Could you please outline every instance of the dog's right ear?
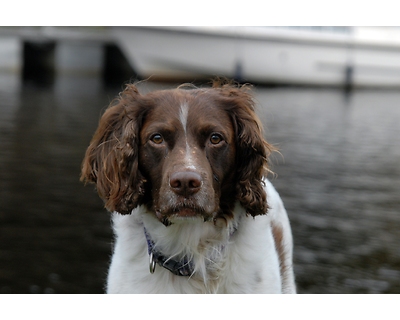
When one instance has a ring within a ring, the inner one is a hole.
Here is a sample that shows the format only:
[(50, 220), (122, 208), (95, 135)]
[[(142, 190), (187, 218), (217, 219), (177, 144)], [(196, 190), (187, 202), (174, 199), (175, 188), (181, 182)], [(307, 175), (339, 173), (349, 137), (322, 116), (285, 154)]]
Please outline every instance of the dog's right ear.
[(98, 127), (87, 150), (82, 164), (81, 181), (91, 182), (96, 184), (99, 196), (105, 201), (105, 207), (110, 211), (116, 211), (122, 214), (130, 214), (133, 209), (140, 204), (145, 192), (145, 180), (138, 168), (138, 159), (139, 137), (140, 128), (147, 110), (146, 105), (143, 100), (136, 87), (131, 84), (126, 87), (119, 97), (112, 102), (100, 120)]

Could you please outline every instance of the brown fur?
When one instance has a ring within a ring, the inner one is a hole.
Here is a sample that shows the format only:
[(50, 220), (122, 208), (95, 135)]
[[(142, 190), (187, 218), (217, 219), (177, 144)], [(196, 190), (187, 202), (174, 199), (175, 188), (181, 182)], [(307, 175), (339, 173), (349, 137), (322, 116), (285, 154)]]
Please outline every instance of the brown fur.
[[(220, 214), (230, 216), (233, 204), (233, 197), (239, 200), (249, 214), (254, 216), (266, 213), (268, 208), (262, 180), (267, 173), (267, 157), (275, 149), (264, 140), (261, 122), (256, 115), (253, 98), (247, 87), (240, 87), (229, 84), (215, 83), (211, 89), (179, 89), (152, 92), (142, 96), (131, 83), (109, 107), (101, 118), (99, 125), (87, 150), (82, 166), (81, 180), (95, 183), (100, 196), (105, 202), (105, 207), (110, 211), (116, 211), (122, 214), (128, 214), (141, 203), (153, 208), (156, 195), (162, 183), (160, 175), (155, 172), (157, 165), (163, 166), (164, 158), (154, 150), (154, 156), (145, 158), (146, 152), (146, 139), (141, 135), (151, 123), (149, 119), (166, 122), (175, 115), (171, 114), (177, 102), (186, 99), (190, 105), (205, 113), (199, 118), (219, 119), (215, 117), (223, 111), (230, 123), (223, 124), (231, 133), (233, 140), (228, 149), (223, 151), (214, 147), (207, 149), (210, 166), (215, 169), (213, 182), (219, 202)], [(194, 117), (188, 121), (188, 126), (199, 126)], [(225, 159), (219, 154), (223, 152), (235, 159)], [(176, 135), (168, 141), (178, 141)], [(168, 145), (169, 151), (174, 146)], [(155, 163), (150, 165), (151, 160)]]
[(275, 244), (275, 247), (279, 258), (280, 264), (280, 273), (282, 281), (282, 286), (284, 287), (285, 282), (288, 280), (287, 275), (290, 269), (287, 263), (288, 252), (283, 242), (283, 230), (282, 226), (277, 224), (278, 223), (273, 223), (272, 226), (272, 232)]

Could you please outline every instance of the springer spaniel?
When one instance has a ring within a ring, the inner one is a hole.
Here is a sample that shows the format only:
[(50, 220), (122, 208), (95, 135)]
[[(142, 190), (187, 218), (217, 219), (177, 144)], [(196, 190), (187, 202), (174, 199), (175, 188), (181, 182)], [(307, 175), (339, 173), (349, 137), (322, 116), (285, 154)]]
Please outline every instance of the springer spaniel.
[(288, 217), (279, 195), (267, 179), (267, 157), (274, 148), (263, 139), (262, 125), (255, 113), (253, 98), (247, 88), (215, 83), (212, 88), (201, 89), (185, 86), (171, 90), (155, 91), (142, 96), (134, 85), (128, 85), (102, 116), (97, 130), (86, 152), (82, 168), (82, 179), (96, 184), (98, 193), (105, 202), (105, 207), (111, 212), (115, 238), (115, 245), (108, 277), (107, 293), (296, 293), (292, 263), (292, 237)]

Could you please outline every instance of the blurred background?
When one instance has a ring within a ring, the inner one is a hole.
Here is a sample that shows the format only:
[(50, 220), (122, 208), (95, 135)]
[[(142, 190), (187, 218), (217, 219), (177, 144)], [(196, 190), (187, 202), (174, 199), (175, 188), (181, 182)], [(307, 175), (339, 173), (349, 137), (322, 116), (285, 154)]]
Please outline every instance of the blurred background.
[(281, 155), (273, 155), (274, 184), (281, 195), (288, 211), (294, 237), (294, 266), (299, 293), (400, 293), (400, 125), (400, 28), (333, 27), (16, 27), (0, 27), (0, 293), (103, 293), (112, 246), (110, 218), (92, 185), (86, 186), (79, 182), (81, 161), (103, 111), (126, 83), (143, 80), (138, 86), (142, 92), (173, 87), (182, 82), (191, 82), (199, 86), (206, 85), (215, 75), (253, 84), (260, 117), (265, 127), (267, 141), (279, 147)]

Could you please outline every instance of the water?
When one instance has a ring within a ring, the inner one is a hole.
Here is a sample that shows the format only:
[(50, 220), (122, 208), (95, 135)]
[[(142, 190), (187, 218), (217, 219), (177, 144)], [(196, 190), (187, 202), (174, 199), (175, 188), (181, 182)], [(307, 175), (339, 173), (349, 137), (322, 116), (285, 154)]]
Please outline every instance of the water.
[[(273, 156), (273, 170), (277, 175), (273, 182), (283, 198), (291, 220), (294, 238), (294, 260), (298, 293), (400, 293), (400, 196), (400, 102), (400, 92), (373, 90), (354, 91), (349, 97), (337, 89), (271, 88), (256, 87), (255, 94), (261, 105), (260, 116), (265, 126), (267, 139), (279, 147), (281, 153)], [(1, 76), (0, 84), (0, 293), (102, 293), (111, 251), (112, 237), (109, 218), (92, 186), (83, 186), (79, 181), (80, 165), (85, 151), (102, 112), (122, 87), (107, 88), (96, 78), (56, 77), (54, 85), (41, 87), (36, 84), (20, 85), (18, 79)], [(146, 91), (165, 85), (148, 83), (141, 86)]]

